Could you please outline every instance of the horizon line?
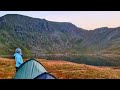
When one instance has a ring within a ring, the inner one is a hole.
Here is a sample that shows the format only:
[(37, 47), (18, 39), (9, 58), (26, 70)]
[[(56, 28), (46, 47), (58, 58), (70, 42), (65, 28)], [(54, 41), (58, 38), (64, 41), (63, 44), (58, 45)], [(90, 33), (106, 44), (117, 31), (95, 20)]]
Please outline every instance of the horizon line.
[(52, 22), (65, 23), (70, 23), (74, 25), (78, 28), (80, 28), (88, 31), (97, 29), (102, 28), (111, 28), (109, 29), (114, 28), (119, 28), (120, 26), (113, 26), (111, 27), (107, 26), (103, 26), (92, 29), (86, 29), (82, 27), (80, 27), (77, 25), (71, 22), (65, 21), (59, 21), (49, 20), (45, 18), (41, 18), (28, 15), (22, 14), (14, 14), (10, 13), (12, 14), (5, 14), (1, 16), (0, 17), (2, 17), (8, 15), (18, 15), (25, 16), (31, 18), (38, 19), (42, 19)]

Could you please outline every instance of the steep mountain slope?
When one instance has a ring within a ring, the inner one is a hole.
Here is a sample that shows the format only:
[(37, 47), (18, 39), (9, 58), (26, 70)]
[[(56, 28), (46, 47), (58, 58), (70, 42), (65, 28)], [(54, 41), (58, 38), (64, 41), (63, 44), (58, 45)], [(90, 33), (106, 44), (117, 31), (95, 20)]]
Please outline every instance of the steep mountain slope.
[(5, 50), (3, 50), (4, 51), (0, 53), (2, 54), (6, 51), (5, 53), (7, 53), (7, 50), (9, 50), (8, 53), (17, 47), (21, 47), (25, 52), (25, 53), (29, 52), (29, 50), (33, 53), (39, 53), (37, 52), (44, 53), (54, 53), (65, 52), (65, 51), (70, 49), (71, 51), (74, 50), (73, 47), (74, 49), (73, 45), (75, 46), (76, 44), (74, 43), (80, 42), (82, 38), (83, 40), (85, 30), (81, 29), (70, 23), (65, 22), (61, 23), (48, 21), (44, 19), (39, 19), (33, 18), (26, 16), (19, 15), (13, 14), (9, 14), (0, 18), (0, 23), (1, 45), (1, 49), (4, 47)]
[[(117, 54), (119, 52), (115, 50), (117, 49), (120, 50), (119, 46), (120, 44), (120, 27), (114, 28), (102, 27), (104, 28), (99, 28), (88, 32), (86, 35), (87, 36), (82, 43), (83, 46), (86, 47), (88, 48), (86, 49), (92, 50), (96, 52), (100, 51), (102, 51), (98, 53), (106, 53), (104, 52), (109, 53), (113, 53), (112, 51)], [(111, 50), (111, 51), (109, 50), (110, 48)]]
[(15, 48), (20, 47), (23, 51), (24, 54), (28, 55), (32, 54), (49, 53), (109, 53), (120, 54), (120, 46), (119, 48), (120, 42), (120, 27), (116, 28), (107, 28), (109, 27), (98, 28), (94, 30), (90, 30), (90, 31), (80, 28), (77, 27), (71, 23), (67, 22), (54, 22), (43, 19), (34, 18), (26, 16), (15, 14), (8, 14), (1, 17), (0, 18), (0, 54), (3, 55), (10, 55), (14, 53)]

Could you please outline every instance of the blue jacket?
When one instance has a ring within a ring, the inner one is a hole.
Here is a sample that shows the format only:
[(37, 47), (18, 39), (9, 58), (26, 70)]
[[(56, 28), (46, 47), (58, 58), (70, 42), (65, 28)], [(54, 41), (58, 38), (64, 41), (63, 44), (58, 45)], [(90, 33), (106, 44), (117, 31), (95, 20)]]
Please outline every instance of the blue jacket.
[(16, 67), (19, 67), (23, 62), (23, 60), (21, 55), (22, 54), (16, 53), (14, 54), (16, 63)]

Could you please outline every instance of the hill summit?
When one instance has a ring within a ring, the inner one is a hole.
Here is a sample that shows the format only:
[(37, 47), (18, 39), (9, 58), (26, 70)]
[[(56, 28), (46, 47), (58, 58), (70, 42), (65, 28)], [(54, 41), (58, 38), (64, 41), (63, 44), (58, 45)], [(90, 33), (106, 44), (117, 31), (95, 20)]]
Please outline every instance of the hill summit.
[(61, 54), (68, 53), (111, 53), (120, 54), (120, 27), (114, 28), (110, 28), (106, 27), (98, 28), (94, 30), (91, 30), (89, 31), (78, 27), (69, 22), (57, 22), (49, 21), (45, 19), (34, 18), (22, 15), (16, 14), (8, 14), (1, 17), (0, 18), (0, 54), (3, 55), (9, 55), (13, 54), (15, 49), (18, 47), (20, 47), (23, 51), (24, 54), (29, 54), (27, 55), (34, 54), (41, 54), (39, 53), (46, 54), (56, 54), (63, 53)]

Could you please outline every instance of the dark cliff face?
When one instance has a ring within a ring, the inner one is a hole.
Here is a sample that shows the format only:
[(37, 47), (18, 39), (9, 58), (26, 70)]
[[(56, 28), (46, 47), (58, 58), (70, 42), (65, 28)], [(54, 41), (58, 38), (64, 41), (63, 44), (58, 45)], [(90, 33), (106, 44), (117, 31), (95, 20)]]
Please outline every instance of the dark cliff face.
[(88, 31), (77, 27), (71, 23), (67, 22), (56, 22), (48, 21), (44, 19), (31, 18), (31, 17), (15, 14), (10, 14), (0, 17), (0, 54), (9, 54), (13, 53), (15, 48), (19, 47), (23, 49), (23, 51), (25, 54), (36, 53), (84, 53), (88, 51), (89, 50), (100, 50), (109, 47), (117, 42), (117, 46), (119, 44), (120, 34), (120, 28), (107, 28), (107, 27), (95, 29), (96, 30)]
[(85, 30), (81, 29), (77, 27), (71, 23), (63, 22), (64, 23), (54, 22), (48, 21), (44, 19), (31, 18), (31, 17), (21, 15), (13, 14), (9, 14), (0, 18), (0, 34), (2, 35), (1, 39), (4, 39), (4, 43), (6, 42), (11, 43), (11, 44), (10, 48), (9, 45), (5, 47), (6, 49), (6, 50), (11, 48), (11, 50), (16, 47), (18, 46), (23, 48), (29, 51), (29, 50), (33, 53), (54, 53), (65, 52), (65, 50), (75, 48), (73, 47), (72, 47), (77, 40), (79, 41), (79, 39), (83, 39)]

